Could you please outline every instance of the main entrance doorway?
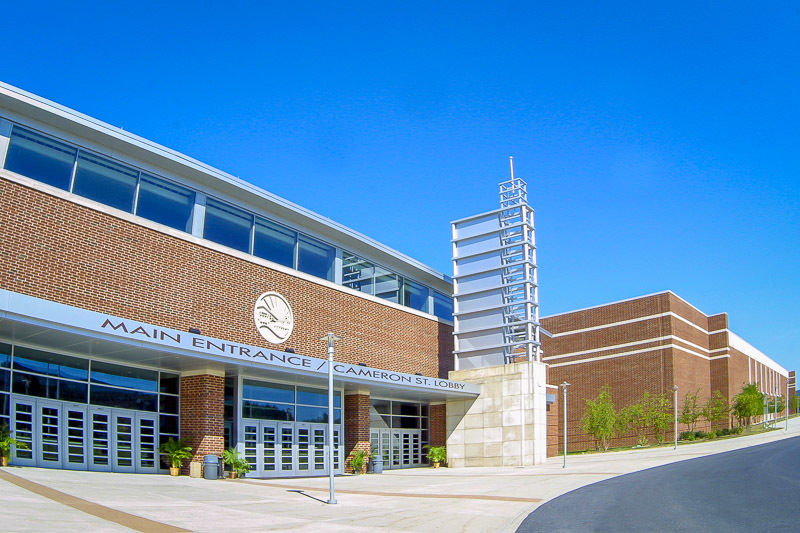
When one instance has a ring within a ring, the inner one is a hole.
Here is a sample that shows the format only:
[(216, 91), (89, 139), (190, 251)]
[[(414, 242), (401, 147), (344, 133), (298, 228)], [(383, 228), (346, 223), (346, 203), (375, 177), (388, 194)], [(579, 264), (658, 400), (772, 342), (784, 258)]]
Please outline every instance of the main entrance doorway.
[(378, 450), (384, 461), (384, 468), (403, 468), (423, 466), (422, 430), (394, 429), (371, 429), (370, 436), (372, 450)]
[[(327, 475), (329, 471), (329, 463), (327, 451), (327, 440), (328, 428), (326, 424), (288, 422), (265, 420), (242, 419), (241, 440), (245, 459), (251, 466), (250, 476), (255, 477), (304, 476)], [(339, 429), (334, 427), (334, 473), (341, 473), (341, 437)]]
[(21, 396), (11, 395), (11, 420), (16, 439), (27, 444), (28, 449), (14, 448), (14, 464), (31, 466), (86, 470), (145, 473), (155, 473), (159, 471), (157, 414), (121, 409), (109, 408)]

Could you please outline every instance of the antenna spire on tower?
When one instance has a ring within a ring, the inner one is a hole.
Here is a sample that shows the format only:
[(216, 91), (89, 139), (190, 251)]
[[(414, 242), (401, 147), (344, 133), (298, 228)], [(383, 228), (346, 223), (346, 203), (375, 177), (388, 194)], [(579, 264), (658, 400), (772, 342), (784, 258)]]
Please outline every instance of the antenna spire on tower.
[(510, 168), (510, 175), (512, 181), (514, 178), (514, 171), (513, 160), (513, 156), (509, 156)]

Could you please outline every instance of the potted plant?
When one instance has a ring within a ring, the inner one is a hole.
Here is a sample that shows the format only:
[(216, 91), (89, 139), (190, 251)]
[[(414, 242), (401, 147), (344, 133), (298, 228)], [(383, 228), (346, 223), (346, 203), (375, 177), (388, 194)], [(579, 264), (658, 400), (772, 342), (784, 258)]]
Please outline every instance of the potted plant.
[(354, 449), (351, 455), (351, 459), (350, 463), (354, 473), (359, 474), (366, 472), (367, 462), (368, 458), (370, 454), (368, 451), (360, 449)]
[(428, 449), (427, 458), (432, 464), (433, 468), (439, 468), (441, 463), (446, 461), (447, 457), (446, 448), (445, 446), (426, 446)]
[(192, 448), (186, 445), (184, 439), (174, 440), (171, 436), (169, 440), (161, 445), (160, 451), (168, 456), (171, 465), (170, 469), (170, 475), (174, 476), (178, 476), (184, 461), (192, 458)]
[(232, 447), (223, 451), (223, 463), (230, 466), (230, 478), (234, 479), (237, 477), (244, 477), (246, 473), (250, 471), (251, 467), (249, 463), (242, 457), (240, 453), (235, 447)]
[(28, 449), (28, 445), (24, 442), (18, 440), (14, 438), (9, 430), (8, 426), (4, 424), (0, 429), (0, 464), (4, 467), (8, 466), (9, 462), (10, 452), (11, 447), (13, 446), (24, 449)]

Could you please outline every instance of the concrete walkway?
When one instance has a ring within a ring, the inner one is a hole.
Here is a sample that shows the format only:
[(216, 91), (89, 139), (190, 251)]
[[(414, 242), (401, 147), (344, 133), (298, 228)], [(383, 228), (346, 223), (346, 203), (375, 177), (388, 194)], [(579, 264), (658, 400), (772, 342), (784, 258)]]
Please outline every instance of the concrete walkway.
[(45, 531), (64, 530), (115, 531), (269, 531), (273, 530), (322, 531), (413, 531), (442, 533), (446, 531), (514, 531), (521, 521), (543, 502), (580, 487), (618, 475), (691, 458), (737, 449), (800, 435), (800, 417), (790, 421), (789, 431), (779, 430), (760, 435), (682, 445), (675, 451), (670, 447), (568, 457), (567, 469), (562, 469), (562, 458), (551, 458), (547, 464), (522, 468), (414, 469), (384, 472), (380, 475), (344, 476), (336, 477), (337, 505), (324, 504), (328, 496), (328, 478), (216, 481), (158, 475), (121, 474), (14, 467), (0, 468), (0, 492), (3, 508), (0, 520), (1, 531)]

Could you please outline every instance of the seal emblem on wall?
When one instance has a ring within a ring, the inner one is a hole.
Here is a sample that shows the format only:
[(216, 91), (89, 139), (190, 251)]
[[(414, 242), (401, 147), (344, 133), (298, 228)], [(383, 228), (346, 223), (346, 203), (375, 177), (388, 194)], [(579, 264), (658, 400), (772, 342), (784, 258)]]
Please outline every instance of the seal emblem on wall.
[(292, 310), (288, 302), (283, 296), (276, 292), (265, 292), (256, 299), (254, 311), (254, 318), (256, 327), (259, 332), (269, 343), (276, 344), (280, 344), (288, 340), (293, 330), (294, 319)]

